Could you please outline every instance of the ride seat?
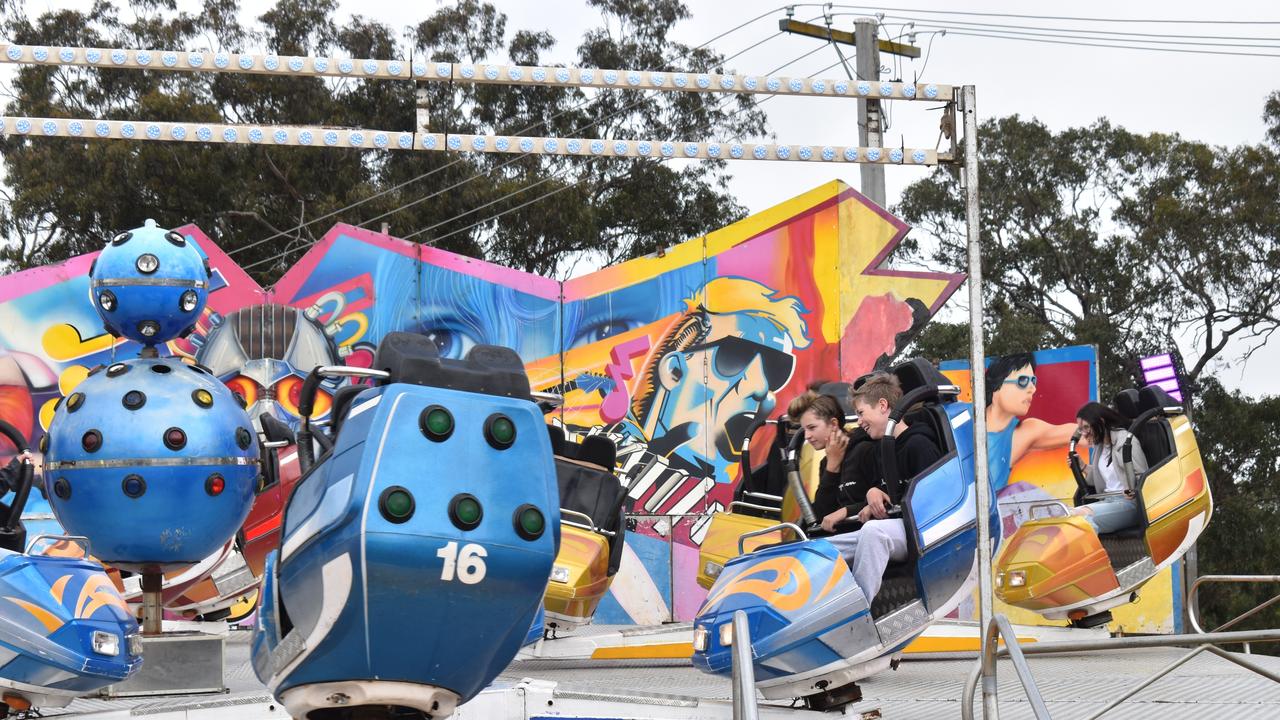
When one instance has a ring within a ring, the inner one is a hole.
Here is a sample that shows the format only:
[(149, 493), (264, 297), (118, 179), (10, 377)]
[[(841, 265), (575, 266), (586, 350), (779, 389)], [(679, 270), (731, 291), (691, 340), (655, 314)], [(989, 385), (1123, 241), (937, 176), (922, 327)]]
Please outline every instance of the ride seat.
[(1137, 389), (1130, 388), (1119, 392), (1114, 397), (1114, 404), (1118, 412), (1131, 421), (1137, 418), (1141, 411), (1139, 406), (1140, 402)]
[[(1150, 467), (1154, 467), (1173, 455), (1175, 451), (1171, 435), (1171, 430), (1168, 420), (1161, 415), (1147, 422), (1138, 430), (1136, 437), (1142, 448)], [(1159, 387), (1152, 385), (1142, 388), (1138, 393), (1139, 400), (1138, 407), (1140, 412), (1168, 407), (1176, 407), (1181, 405)]]
[(616, 459), (616, 447), (610, 438), (599, 435), (586, 436), (581, 444), (567, 441), (558, 427), (548, 426), (553, 448), (557, 445), (556, 439), (559, 434), (559, 445), (556, 455), (557, 480), (560, 492), (560, 508), (586, 514), (598, 529), (613, 533), (612, 537), (607, 536), (610, 551), (608, 575), (613, 575), (620, 565), (624, 541), (626, 489), (612, 472)]

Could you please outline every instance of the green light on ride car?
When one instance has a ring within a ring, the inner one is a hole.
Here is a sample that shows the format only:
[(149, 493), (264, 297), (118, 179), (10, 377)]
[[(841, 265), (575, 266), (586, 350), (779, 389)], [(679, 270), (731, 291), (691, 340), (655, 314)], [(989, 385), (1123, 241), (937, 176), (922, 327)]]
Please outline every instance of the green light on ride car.
[(485, 436), (490, 445), (497, 449), (506, 449), (512, 445), (516, 437), (516, 428), (513, 421), (505, 415), (496, 412), (485, 421)]
[(542, 512), (535, 506), (526, 504), (521, 506), (516, 510), (515, 517), (516, 533), (526, 540), (535, 540), (543, 534), (546, 524)]
[(437, 405), (433, 405), (425, 408), (420, 416), (420, 427), (425, 436), (432, 441), (439, 442), (448, 438), (454, 430), (454, 420), (452, 414), (444, 407)]
[(450, 503), (449, 510), (450, 521), (461, 530), (471, 530), (478, 526), (483, 516), (483, 509), (478, 499), (469, 493), (462, 493), (455, 496)]
[(412, 494), (405, 488), (398, 486), (392, 486), (383, 491), (379, 499), (379, 507), (382, 514), (387, 520), (393, 523), (402, 523), (406, 521), (414, 514), (415, 504)]

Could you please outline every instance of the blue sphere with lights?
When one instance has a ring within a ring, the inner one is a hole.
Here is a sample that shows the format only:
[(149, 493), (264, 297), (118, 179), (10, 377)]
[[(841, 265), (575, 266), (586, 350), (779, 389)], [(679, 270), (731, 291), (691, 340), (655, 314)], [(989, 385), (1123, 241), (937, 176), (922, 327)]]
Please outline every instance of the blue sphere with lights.
[(174, 358), (137, 358), (94, 369), (57, 407), (42, 446), (45, 455), (44, 480), (50, 504), (68, 534), (86, 536), (97, 559), (122, 569), (146, 573), (164, 572), (201, 561), (232, 538), (249, 513), (258, 475), (259, 447), (250, 418), (233, 393), (204, 368)]
[(184, 336), (193, 328), (208, 299), (210, 271), (207, 261), (191, 240), (176, 232), (158, 227), (154, 220), (148, 219), (143, 227), (120, 233), (113, 238), (95, 260), (90, 272), (91, 299), (109, 333), (148, 345), (155, 345)]

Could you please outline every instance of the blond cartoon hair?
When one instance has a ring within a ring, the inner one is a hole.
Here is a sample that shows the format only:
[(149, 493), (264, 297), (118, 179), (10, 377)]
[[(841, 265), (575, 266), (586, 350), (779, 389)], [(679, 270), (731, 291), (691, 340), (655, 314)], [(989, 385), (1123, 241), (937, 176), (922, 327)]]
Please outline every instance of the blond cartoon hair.
[(633, 396), (631, 405), (633, 417), (642, 421), (650, 410), (658, 384), (659, 362), (671, 352), (682, 352), (704, 341), (710, 331), (709, 316), (742, 314), (768, 321), (789, 338), (797, 350), (811, 345), (804, 316), (808, 311), (798, 297), (782, 295), (762, 283), (740, 277), (718, 277), (708, 282), (693, 296), (685, 300), (686, 310), (667, 331), (650, 354)]

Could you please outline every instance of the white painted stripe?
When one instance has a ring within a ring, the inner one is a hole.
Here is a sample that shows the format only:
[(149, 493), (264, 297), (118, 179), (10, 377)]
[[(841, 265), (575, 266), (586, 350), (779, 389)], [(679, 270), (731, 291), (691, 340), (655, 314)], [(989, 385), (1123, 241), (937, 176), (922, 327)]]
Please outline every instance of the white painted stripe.
[[(333, 628), (347, 602), (352, 583), (352, 567), (349, 554), (344, 553), (326, 563), (322, 568), (322, 599), (321, 609), (315, 625), (305, 639), (303, 650), (283, 668), (271, 678), (270, 689), (274, 692), (281, 682), (301, 661), (310, 656)], [(294, 632), (301, 631), (295, 628)]]
[(289, 558), (295, 551), (341, 515), (350, 499), (354, 477), (352, 473), (326, 488), (320, 501), (306, 521), (286, 538), (281, 551), (281, 562)]
[(927, 548), (936, 542), (946, 537), (966, 524), (974, 522), (976, 515), (974, 507), (975, 501), (975, 488), (974, 484), (969, 484), (966, 489), (965, 498), (961, 506), (934, 526), (927, 529), (922, 535), (923, 547)]
[(372, 663), (371, 648), (371, 642), (369, 630), (368, 582), (367, 559), (367, 524), (369, 512), (372, 505), (372, 496), (377, 479), (381, 460), (387, 439), (393, 427), (398, 406), (405, 396), (402, 392), (396, 398), (389, 413), (376, 453), (366, 496), (364, 503), (360, 529), (361, 577), (363, 600), (364, 628), (367, 662)]
[(369, 409), (379, 405), (382, 395), (378, 395), (372, 399), (360, 404), (349, 411), (346, 417), (348, 420), (355, 417)]
[(624, 544), (619, 570), (615, 575), (610, 590), (615, 598), (634, 624), (651, 626), (667, 622), (670, 618), (670, 613), (664, 597), (650, 577), (643, 563), (629, 545)]

